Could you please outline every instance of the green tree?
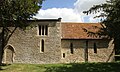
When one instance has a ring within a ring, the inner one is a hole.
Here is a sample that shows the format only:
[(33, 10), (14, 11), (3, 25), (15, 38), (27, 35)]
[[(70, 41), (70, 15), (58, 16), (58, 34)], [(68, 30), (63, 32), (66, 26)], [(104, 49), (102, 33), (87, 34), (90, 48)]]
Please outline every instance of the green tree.
[(88, 15), (88, 14), (95, 13), (99, 13), (101, 14), (95, 17), (96, 19), (96, 17), (101, 18), (99, 17), (104, 18), (101, 22), (102, 27), (99, 33), (97, 34), (100, 35), (106, 35), (111, 38), (114, 39), (115, 49), (116, 54), (120, 54), (120, 0), (108, 0), (104, 3), (99, 5), (95, 5), (88, 10), (83, 12), (84, 13)]
[[(1, 25), (0, 29), (1, 27), (0, 32), (1, 30), (0, 37), (0, 65), (2, 62), (3, 54), (4, 52), (4, 48), (6, 45), (9, 39), (12, 35), (14, 32), (18, 27), (22, 29), (25, 29), (26, 26), (28, 26), (27, 21), (31, 19), (33, 19), (33, 17), (38, 11), (41, 7), (41, 5), (44, 0), (0, 0), (0, 27)], [(14, 29), (11, 30), (9, 27), (10, 26), (14, 26)]]

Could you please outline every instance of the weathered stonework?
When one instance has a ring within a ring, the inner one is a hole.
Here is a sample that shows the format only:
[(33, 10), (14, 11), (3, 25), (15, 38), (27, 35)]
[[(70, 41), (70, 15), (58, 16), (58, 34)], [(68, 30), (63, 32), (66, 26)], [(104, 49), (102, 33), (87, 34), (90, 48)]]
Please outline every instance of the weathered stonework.
[[(85, 62), (85, 55), (86, 41), (88, 41), (88, 62), (110, 62), (114, 60), (114, 46), (111, 41), (110, 41), (106, 39), (105, 40), (103, 39), (62, 39), (62, 32), (61, 25), (62, 25), (59, 19), (54, 20), (54, 19), (52, 20), (42, 20), (34, 22), (35, 21), (31, 22), (33, 26), (33, 27), (24, 31), (18, 28), (16, 30), (10, 38), (7, 45), (6, 46), (4, 52), (5, 52), (4, 55), (3, 62), (8, 63), (24, 63), (41, 64), (58, 63), (66, 63), (81, 62)], [(47, 25), (48, 27), (48, 35), (39, 35), (39, 25)], [(45, 41), (44, 42), (44, 52), (41, 51), (41, 40)], [(94, 53), (93, 47), (94, 49), (94, 43), (96, 43), (97, 49), (97, 53)], [(73, 45), (73, 53), (71, 53), (70, 44), (72, 43)], [(11, 29), (13, 28), (12, 26)]]
[[(92, 40), (94, 41), (90, 40), (89, 43), (88, 49), (89, 47), (88, 52), (88, 61), (91, 62), (109, 62), (114, 61), (114, 44), (111, 43), (113, 43), (112, 39), (111, 41), (107, 40), (102, 39), (104, 40)], [(97, 53), (94, 53), (93, 47), (94, 45), (93, 46), (94, 42), (96, 42), (97, 46)]]
[[(88, 62), (109, 62), (113, 61), (114, 57), (113, 59), (114, 53), (115, 52), (112, 53), (113, 50), (114, 52), (114, 46), (112, 43), (109, 43), (109, 40), (87, 40), (88, 42)], [(62, 54), (65, 53), (65, 58), (62, 58), (61, 61), (63, 63), (78, 62), (85, 62), (84, 56), (85, 54), (86, 40), (81, 40), (83, 39), (79, 40), (73, 40), (67, 39), (69, 40), (62, 40), (61, 44), (62, 48)], [(72, 55), (70, 51), (70, 43), (73, 43), (73, 51), (74, 51)], [(93, 48), (94, 44), (95, 42), (97, 45), (96, 44), (97, 48), (97, 53), (94, 53), (94, 46)]]
[[(68, 63), (72, 62), (70, 63), (75, 62), (84, 62), (84, 49), (85, 45), (84, 40), (62, 40), (61, 43), (62, 50), (61, 50), (63, 55), (64, 52), (65, 54), (65, 58), (62, 57), (61, 62), (64, 63)], [(70, 47), (70, 43), (73, 43), (73, 54), (71, 54), (71, 53), (70, 50), (71, 52)]]
[[(52, 21), (48, 22), (50, 21), (43, 22), (39, 21), (34, 23), (33, 22), (34, 26), (32, 29), (28, 29), (24, 31), (23, 31), (18, 28), (16, 30), (13, 34), (8, 43), (8, 45), (11, 45), (15, 50), (15, 54), (13, 63), (37, 63), (41, 64), (52, 63), (58, 63), (60, 61), (61, 57), (60, 54), (61, 56), (61, 41), (60, 26), (60, 22), (58, 21), (54, 21), (50, 22)], [(44, 23), (48, 25), (48, 35), (46, 36), (41, 36), (37, 34), (39, 33), (37, 33), (39, 29), (38, 30), (38, 25), (42, 25)], [(44, 42), (44, 51), (42, 54), (40, 51), (40, 42), (43, 38)], [(5, 60), (4, 62), (6, 62)]]

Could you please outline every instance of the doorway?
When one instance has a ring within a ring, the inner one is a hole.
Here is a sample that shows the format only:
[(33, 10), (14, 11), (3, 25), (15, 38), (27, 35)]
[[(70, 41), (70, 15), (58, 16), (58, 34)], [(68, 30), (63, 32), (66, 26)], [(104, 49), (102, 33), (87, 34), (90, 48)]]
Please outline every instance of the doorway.
[(7, 45), (9, 46), (6, 46), (5, 51), (5, 63), (11, 64), (12, 62), (13, 64), (14, 58), (14, 53), (15, 53), (14, 49), (11, 45)]

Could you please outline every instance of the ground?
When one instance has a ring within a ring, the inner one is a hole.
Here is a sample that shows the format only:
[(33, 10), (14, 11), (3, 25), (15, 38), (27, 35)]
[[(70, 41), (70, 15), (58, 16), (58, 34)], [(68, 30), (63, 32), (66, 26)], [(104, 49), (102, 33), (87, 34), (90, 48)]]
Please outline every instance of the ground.
[(1, 68), (0, 72), (120, 72), (119, 70), (120, 68), (120, 62), (115, 62), (117, 63), (77, 63), (63, 64), (47, 64), (43, 65), (37, 64), (17, 64), (7, 65), (1, 66)]

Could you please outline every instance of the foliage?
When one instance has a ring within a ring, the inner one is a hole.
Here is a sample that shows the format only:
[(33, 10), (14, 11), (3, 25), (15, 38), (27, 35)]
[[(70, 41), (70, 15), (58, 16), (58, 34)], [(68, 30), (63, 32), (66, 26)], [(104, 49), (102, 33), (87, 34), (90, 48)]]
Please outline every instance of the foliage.
[(16, 26), (23, 27), (23, 26), (25, 23), (24, 22), (29, 19), (33, 18), (33, 14), (34, 16), (41, 7), (42, 1), (44, 0), (0, 0), (0, 19), (2, 26), (6, 26), (5, 27), (8, 25), (8, 21), (10, 25), (11, 23), (15, 25), (13, 26)]
[[(119, 45), (120, 41), (120, 0), (107, 0), (106, 3), (98, 5), (95, 5), (88, 10), (89, 11), (85, 11), (82, 13), (88, 14), (86, 15), (93, 13), (99, 13), (101, 14), (97, 16), (94, 18), (99, 17), (104, 18), (103, 22), (102, 20), (101, 23), (101, 24), (103, 28), (100, 29), (102, 30), (98, 33), (101, 35), (105, 35), (109, 36), (109, 37), (114, 39), (115, 47), (117, 50), (118, 51), (118, 48), (120, 50), (120, 43)], [(119, 52), (117, 53), (120, 53), (120, 51)]]
[[(41, 7), (41, 5), (44, 0), (0, 0), (0, 27), (1, 25), (0, 30), (0, 65), (2, 60), (3, 56), (2, 58), (4, 52), (4, 48), (7, 44), (9, 39), (17, 28), (19, 27), (19, 28), (23, 29), (27, 28), (25, 27), (30, 25), (26, 23), (28, 22), (27, 21), (31, 19), (33, 19), (33, 17), (38, 11)], [(14, 29), (9, 28), (12, 26), (14, 26)]]
[(64, 64), (47, 64), (43, 65), (35, 64), (14, 64), (6, 66), (2, 66), (2, 69), (4, 70), (0, 70), (0, 72), (119, 72), (120, 65), (119, 61), (118, 63), (78, 63)]

